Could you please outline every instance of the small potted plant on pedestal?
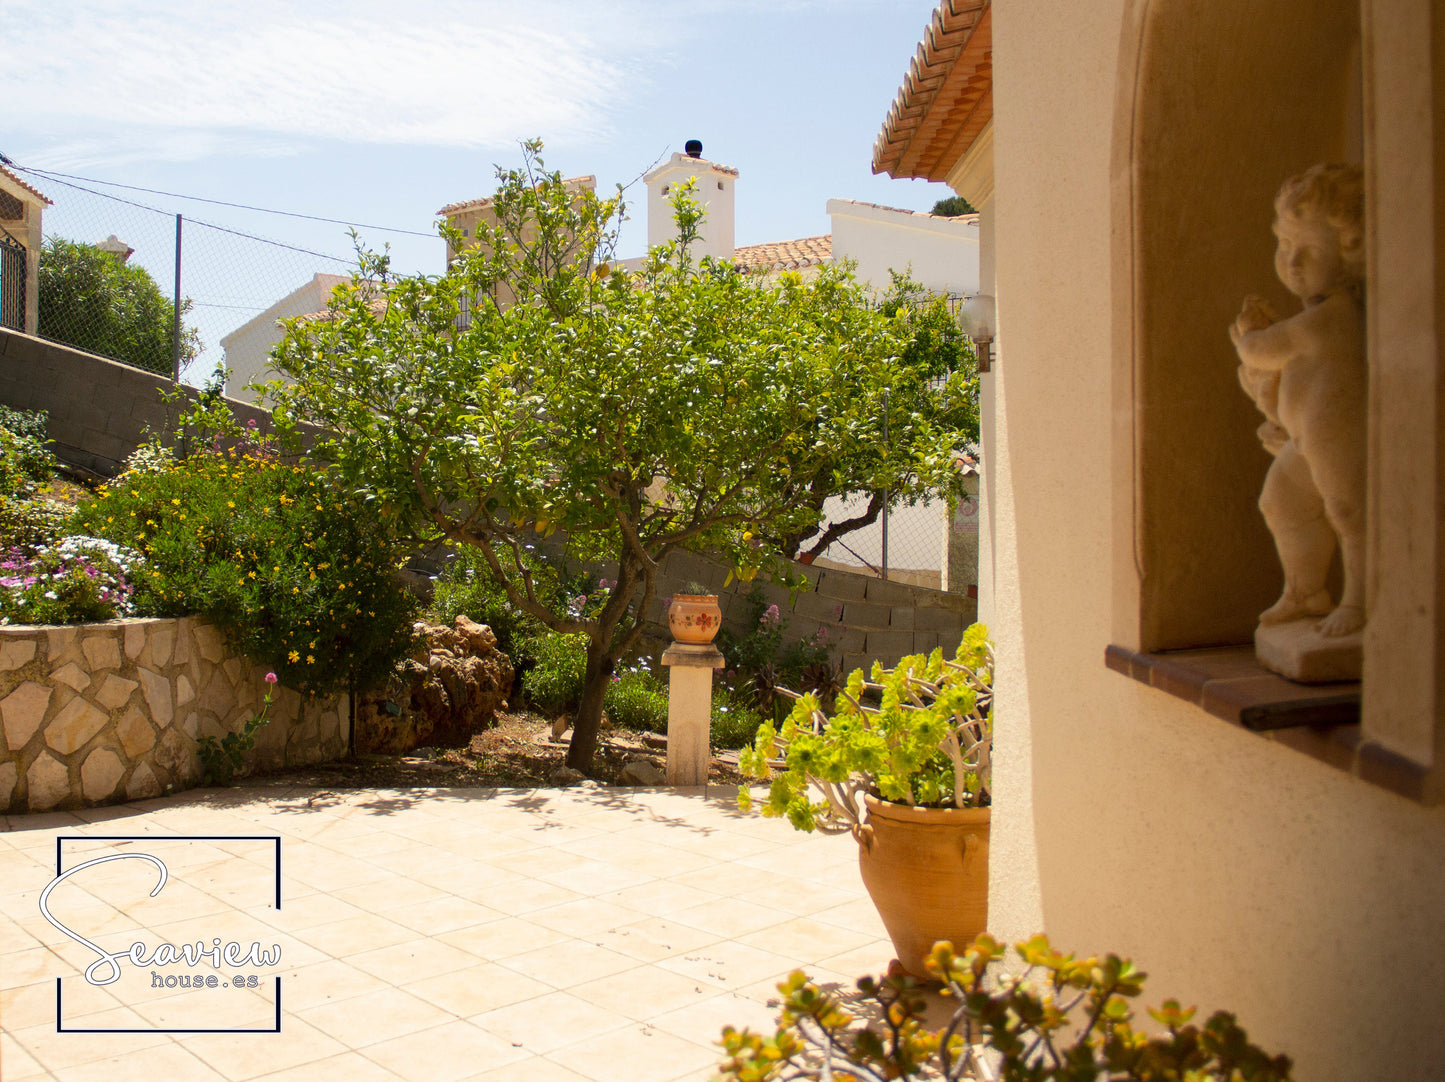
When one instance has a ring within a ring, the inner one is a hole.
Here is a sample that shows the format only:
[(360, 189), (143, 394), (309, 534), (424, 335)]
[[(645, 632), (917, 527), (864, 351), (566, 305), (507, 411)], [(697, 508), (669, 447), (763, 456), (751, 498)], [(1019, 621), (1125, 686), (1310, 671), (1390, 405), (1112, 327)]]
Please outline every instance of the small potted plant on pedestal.
[(693, 645), (705, 645), (711, 643), (721, 627), (721, 615), (717, 594), (707, 593), (707, 588), (700, 583), (690, 582), (684, 587), (684, 592), (673, 595), (667, 610), (669, 628), (676, 642)]
[[(992, 733), (992, 652), (984, 626), (970, 626), (951, 660), (940, 651), (903, 658), (892, 670), (875, 663), (869, 676), (856, 669), (838, 698), (835, 716), (828, 718), (815, 695), (800, 696), (780, 730), (767, 723), (759, 729), (755, 745), (739, 757), (743, 774), (771, 783), (761, 812), (766, 816), (785, 816), (798, 829), (831, 833), (851, 832), (859, 844), (860, 873), (907, 972), (926, 979), (925, 959), (936, 940), (968, 943), (986, 929)], [(752, 803), (748, 789), (741, 789), (738, 800), (745, 809)]]

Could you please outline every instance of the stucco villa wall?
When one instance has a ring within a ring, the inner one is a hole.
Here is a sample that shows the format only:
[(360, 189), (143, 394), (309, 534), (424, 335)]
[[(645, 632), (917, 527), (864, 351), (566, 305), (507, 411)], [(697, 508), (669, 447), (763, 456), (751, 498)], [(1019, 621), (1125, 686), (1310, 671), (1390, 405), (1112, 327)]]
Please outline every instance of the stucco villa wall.
[(889, 270), (910, 271), (914, 279), (932, 292), (970, 294), (978, 292), (979, 230), (976, 215), (948, 218), (882, 207), (847, 199), (829, 199), (826, 206), (831, 222), (833, 260), (855, 259), (858, 277), (879, 289), (886, 289), (890, 281)]
[[(13, 813), (98, 805), (151, 797), (198, 784), (202, 776), (196, 738), (236, 731), (261, 709), (265, 670), (228, 652), (218, 629), (196, 617), (121, 621), (61, 627), (0, 627), (0, 810)], [(257, 732), (255, 749), (246, 756), (250, 765), (268, 767), (319, 762), (345, 752), (349, 709), (346, 699), (314, 700), (290, 689), (276, 688), (269, 723)]]
[(1042, 928), (1065, 950), (1131, 955), (1150, 975), (1145, 998), (1234, 1010), (1255, 1041), (1293, 1056), (1301, 1079), (1435, 1078), (1445, 1057), (1445, 1030), (1420, 1022), (1445, 996), (1445, 809), (1427, 809), (1106, 669), (1116, 595), (1107, 570), (1119, 556), (1111, 532), (1134, 465), (1114, 452), (1090, 456), (1097, 469), (1079, 469), (1079, 448), (1110, 449), (1114, 414), (1113, 189), (1128, 180), (1110, 169), (1122, 27), (1138, 3), (1113, 0), (1065, 6), (1046, 0), (1014, 0), (996, 6), (994, 32), (997, 274), (1000, 338), (992, 394), (999, 417), (989, 451), (994, 584), (989, 613), (998, 646), (996, 769), (990, 924), (996, 933), (1015, 938)]

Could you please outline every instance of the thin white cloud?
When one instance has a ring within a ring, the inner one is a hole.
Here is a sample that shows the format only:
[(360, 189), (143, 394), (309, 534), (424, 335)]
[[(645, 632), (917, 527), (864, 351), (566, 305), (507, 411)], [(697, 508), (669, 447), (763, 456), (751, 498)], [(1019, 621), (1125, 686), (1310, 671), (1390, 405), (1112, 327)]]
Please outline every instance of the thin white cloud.
[(6, 127), (42, 147), (49, 164), (145, 157), (195, 158), (242, 143), (249, 153), (294, 151), (319, 140), (481, 148), (513, 146), (518, 138), (539, 134), (558, 144), (608, 135), (610, 108), (638, 84), (636, 55), (656, 42), (662, 22), (647, 20), (636, 7), (567, 2), (515, 4), (437, 0), (398, 4), (379, 0), (210, 0), (6, 0), (0, 12), (8, 55), (25, 61), (0, 67), (0, 99), (11, 103)]

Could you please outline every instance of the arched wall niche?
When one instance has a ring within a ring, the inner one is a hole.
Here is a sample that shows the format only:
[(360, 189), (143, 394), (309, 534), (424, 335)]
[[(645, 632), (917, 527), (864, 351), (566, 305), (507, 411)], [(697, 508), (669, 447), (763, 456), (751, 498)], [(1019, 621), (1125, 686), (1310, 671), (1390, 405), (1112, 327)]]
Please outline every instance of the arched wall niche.
[(1136, 0), (1121, 49), (1121, 92), (1114, 138), (1114, 241), (1115, 462), (1133, 462), (1133, 471), (1116, 467), (1115, 642), (1150, 651), (1251, 642), (1259, 613), (1277, 598), (1282, 581), (1274, 548), (1255, 503), (1270, 459), (1253, 434), (1262, 419), (1237, 383), (1237, 362), (1226, 332), (1247, 293), (1262, 293), (1283, 313), (1299, 307), (1273, 276), (1272, 199), (1284, 179), (1322, 160), (1360, 160), (1360, 16), (1358, 0)]

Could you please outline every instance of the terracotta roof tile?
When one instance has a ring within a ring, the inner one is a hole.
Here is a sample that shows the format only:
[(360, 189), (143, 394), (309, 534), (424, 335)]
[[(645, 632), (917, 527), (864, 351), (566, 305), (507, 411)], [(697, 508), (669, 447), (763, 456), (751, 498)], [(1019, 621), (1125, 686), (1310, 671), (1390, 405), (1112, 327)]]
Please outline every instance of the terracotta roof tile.
[(52, 200), (45, 196), (39, 191), (14, 172), (0, 164), (0, 173), (27, 191), (41, 199), (48, 205), (54, 205)]
[(992, 118), (991, 0), (940, 0), (873, 148), (873, 173), (886, 173), (896, 178), (919, 178), (940, 182)]
[[(486, 197), (457, 202), (444, 206), (434, 213), (439, 217), (448, 217), (463, 211), (481, 208), (489, 205), (494, 201), (495, 195)], [(564, 179), (564, 186), (571, 187), (576, 186), (594, 189), (596, 184), (596, 175), (586, 175)]]
[(793, 270), (829, 262), (832, 256), (831, 234), (787, 241), (739, 247), (734, 250), (733, 262), (745, 270)]

